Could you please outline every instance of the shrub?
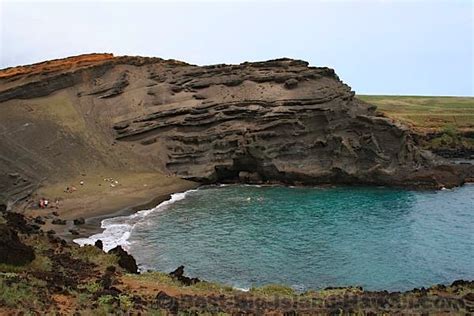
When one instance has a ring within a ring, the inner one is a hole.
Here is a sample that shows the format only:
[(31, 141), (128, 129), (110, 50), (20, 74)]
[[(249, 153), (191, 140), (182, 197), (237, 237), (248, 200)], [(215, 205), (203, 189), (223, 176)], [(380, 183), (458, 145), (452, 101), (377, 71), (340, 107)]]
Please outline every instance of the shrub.
[(120, 294), (119, 297), (119, 304), (121, 308), (125, 311), (127, 311), (133, 307), (133, 303), (131, 299), (128, 295)]
[(442, 133), (449, 136), (454, 139), (458, 138), (459, 136), (459, 132), (456, 126), (455, 126), (451, 124), (448, 124), (443, 128)]
[(29, 307), (34, 308), (39, 306), (39, 303), (37, 299), (37, 295), (33, 292), (31, 287), (28, 283), (24, 282), (14, 283), (6, 282), (2, 279), (0, 279), (0, 306), (5, 306), (10, 307), (17, 308), (23, 304), (28, 304)]
[(26, 266), (17, 266), (1, 263), (0, 266), (0, 272), (11, 273), (18, 273), (26, 270)]
[(52, 264), (51, 260), (47, 257), (42, 255), (36, 255), (36, 257), (29, 265), (32, 270), (47, 272), (51, 271), (52, 269)]
[(98, 292), (98, 291), (102, 289), (101, 285), (98, 283), (94, 282), (90, 282), (86, 284), (82, 284), (77, 287), (80, 289), (84, 289), (88, 292), (92, 294), (94, 294)]

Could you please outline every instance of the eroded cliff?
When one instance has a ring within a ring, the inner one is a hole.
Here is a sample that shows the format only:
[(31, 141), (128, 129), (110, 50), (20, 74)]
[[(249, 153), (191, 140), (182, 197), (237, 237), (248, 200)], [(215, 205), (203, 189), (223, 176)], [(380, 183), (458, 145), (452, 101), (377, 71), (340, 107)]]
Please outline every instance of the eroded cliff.
[(281, 182), (289, 184), (314, 184), (331, 183), (393, 185), (440, 188), (462, 184), (468, 176), (467, 167), (452, 166), (428, 152), (418, 148), (405, 127), (376, 113), (375, 107), (358, 100), (349, 86), (343, 83), (331, 68), (311, 67), (305, 61), (286, 59), (228, 65), (196, 66), (177, 61), (140, 57), (113, 57), (107, 54), (95, 54), (54, 61), (45, 71), (45, 63), (0, 71), (0, 124), (4, 136), (1, 140), (2, 152), (0, 156), (1, 188), (7, 198), (32, 189), (42, 181), (54, 181), (63, 176), (99, 168), (161, 171), (187, 179), (208, 183), (231, 181), (252, 182)]

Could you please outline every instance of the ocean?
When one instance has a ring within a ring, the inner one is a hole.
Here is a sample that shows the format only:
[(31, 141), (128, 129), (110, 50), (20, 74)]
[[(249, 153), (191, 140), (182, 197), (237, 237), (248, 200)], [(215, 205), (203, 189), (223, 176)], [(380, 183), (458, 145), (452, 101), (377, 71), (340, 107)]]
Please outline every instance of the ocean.
[(142, 270), (155, 270), (169, 272), (183, 264), (187, 275), (244, 289), (266, 284), (285, 284), (299, 291), (324, 288), (330, 286), (361, 286), (368, 290), (381, 290), (400, 291), (441, 283), (448, 284), (457, 279), (474, 279), (474, 185), (442, 191), (418, 191), (381, 187), (324, 187), (308, 188), (273, 186), (228, 185), (224, 186), (209, 186), (173, 195), (171, 199), (150, 210), (145, 210), (132, 215), (107, 219), (102, 222), (105, 231), (89, 238), (76, 240), (79, 244), (90, 243), (101, 238), (107, 250), (120, 243), (136, 258)]

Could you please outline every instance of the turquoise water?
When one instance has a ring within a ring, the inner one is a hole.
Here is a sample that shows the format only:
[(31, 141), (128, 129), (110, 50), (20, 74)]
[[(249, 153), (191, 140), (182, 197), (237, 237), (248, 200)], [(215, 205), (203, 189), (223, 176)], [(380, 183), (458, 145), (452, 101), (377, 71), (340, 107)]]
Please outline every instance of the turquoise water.
[(470, 185), (458, 189), (433, 192), (361, 187), (305, 188), (239, 186), (209, 187), (190, 192), (184, 198), (147, 215), (135, 225), (128, 240), (129, 249), (143, 267), (168, 272), (182, 264), (189, 275), (242, 288), (271, 283), (287, 284), (298, 290), (317, 289), (329, 286), (343, 286), (356, 285), (372, 290), (404, 290), (441, 283), (450, 283), (457, 279), (474, 279), (474, 186)]

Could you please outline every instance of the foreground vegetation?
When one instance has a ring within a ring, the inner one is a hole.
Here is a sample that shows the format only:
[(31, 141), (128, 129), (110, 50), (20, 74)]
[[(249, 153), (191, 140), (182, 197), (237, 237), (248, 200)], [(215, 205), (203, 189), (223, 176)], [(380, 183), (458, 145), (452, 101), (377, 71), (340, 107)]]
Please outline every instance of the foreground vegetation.
[[(336, 288), (300, 293), (289, 287), (275, 284), (254, 288), (246, 293), (224, 285), (202, 281), (185, 286), (181, 280), (169, 274), (158, 272), (148, 272), (141, 274), (131, 274), (116, 255), (104, 252), (96, 246), (80, 247), (56, 237), (52, 232), (44, 233), (33, 222), (13, 213), (2, 211), (0, 215), (0, 228), (10, 236), (17, 235), (24, 246), (34, 249), (34, 258), (25, 264), (6, 264), (6, 257), (0, 257), (0, 296), (0, 315), (7, 315), (176, 315), (224, 315), (247, 314), (259, 315), (266, 314), (278, 315), (315, 314), (365, 314), (376, 313), (393, 314), (408, 313), (414, 315), (430, 313), (463, 313), (472, 312), (474, 299), (474, 281), (457, 281), (449, 286), (439, 285), (426, 289), (422, 288), (403, 293), (368, 292), (359, 287)], [(5, 234), (0, 241), (0, 252), (8, 248)]]

